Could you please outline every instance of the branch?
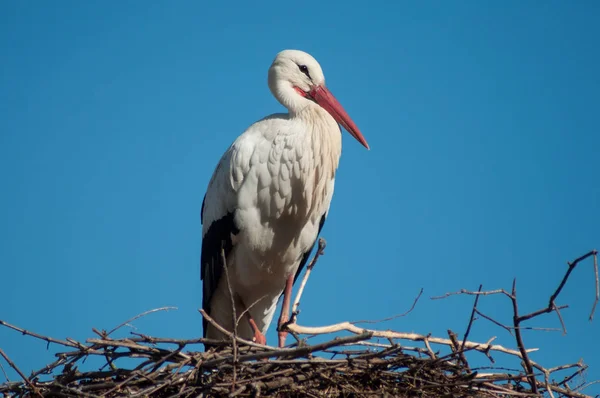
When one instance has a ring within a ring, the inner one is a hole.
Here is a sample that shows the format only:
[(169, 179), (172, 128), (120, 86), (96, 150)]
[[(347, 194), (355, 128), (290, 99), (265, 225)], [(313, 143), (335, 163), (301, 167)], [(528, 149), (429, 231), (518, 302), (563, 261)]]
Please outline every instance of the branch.
[(316, 264), (320, 256), (324, 254), (324, 250), (327, 244), (325, 239), (321, 237), (318, 241), (318, 248), (313, 258), (307, 267), (294, 301), (292, 307), (292, 313), (291, 320), (295, 321), (296, 316), (297, 318), (299, 304), (306, 284), (310, 276), (312, 270)]
[(20, 332), (21, 334), (30, 336), (47, 342), (47, 347), (51, 343), (53, 343), (65, 346), (77, 348), (78, 346), (77, 344), (68, 341), (56, 339), (49, 337), (44, 336), (21, 328), (8, 323), (4, 321), (0, 320), (0, 325), (5, 326), (16, 331)]
[(0, 354), (6, 361), (19, 375), (26, 383), (32, 390), (35, 394), (41, 397), (43, 397), (39, 390), (35, 387), (29, 379), (22, 372), (16, 365), (5, 353), (1, 348), (0, 350)]
[[(560, 319), (560, 314), (557, 310), (557, 306), (555, 305), (555, 301), (565, 285), (571, 273), (580, 262), (591, 256), (594, 257), (595, 270), (597, 270), (597, 250), (593, 250), (589, 252), (571, 262), (568, 262), (568, 269), (559, 285), (555, 291), (550, 297), (549, 302), (547, 307), (519, 317), (519, 323), (525, 321), (542, 314), (549, 313), (556, 310)], [(592, 320), (595, 309), (600, 294), (598, 284), (598, 276), (596, 272), (596, 297), (590, 317)], [(561, 317), (561, 321), (564, 329), (564, 324)]]
[(596, 307), (600, 299), (600, 285), (599, 276), (598, 261), (597, 256), (598, 252), (595, 250), (593, 250), (593, 254), (594, 258), (593, 263), (594, 263), (595, 283), (595, 298), (589, 318), (590, 322), (591, 320), (592, 322), (596, 308)]
[(155, 312), (173, 310), (177, 310), (177, 307), (169, 306), (165, 306), (167, 307), (163, 307), (149, 310), (135, 316), (120, 324), (114, 328), (109, 331), (105, 336), (101, 336), (101, 337), (106, 338), (116, 331), (122, 327), (127, 325), (131, 322), (147, 315)]
[(563, 332), (566, 334), (566, 327), (559, 309), (567, 308), (567, 306), (557, 306), (555, 302), (562, 290), (572, 272), (579, 263), (589, 257), (593, 256), (594, 260), (594, 270), (596, 282), (596, 297), (592, 309), (590, 320), (593, 318), (594, 312), (600, 296), (598, 276), (597, 257), (597, 250), (591, 250), (591, 251), (568, 263), (569, 266), (559, 285), (549, 299), (548, 306), (525, 315), (519, 315), (516, 287), (516, 279), (513, 280), (512, 291), (509, 293), (503, 289), (482, 292), (480, 287), (479, 291), (474, 292), (463, 289), (457, 292), (447, 293), (442, 296), (431, 297), (434, 299), (442, 299), (454, 295), (469, 295), (482, 296), (502, 294), (511, 300), (513, 311), (513, 326), (509, 327), (481, 313), (476, 307), (477, 303), (477, 298), (472, 311), (468, 332), (475, 313), (476, 313), (498, 325), (510, 332), (514, 329), (514, 334), (519, 351), (519, 357), (523, 360), (522, 364), (533, 393), (537, 394), (539, 382), (536, 380), (533, 368), (539, 369), (545, 375), (545, 380), (542, 385), (546, 387), (552, 397), (552, 391), (560, 392), (549, 385), (549, 376), (550, 372), (532, 361), (528, 356), (529, 350), (525, 349), (521, 330), (528, 328), (521, 326), (521, 323), (546, 313), (555, 312), (560, 320)]
[[(477, 309), (477, 306), (480, 295), (476, 295), (470, 318), (467, 329), (464, 336), (462, 344), (460, 348), (460, 350), (464, 350), (464, 347), (471, 329)], [(478, 292), (481, 292), (482, 288), (482, 284), (480, 284), (479, 287)]]
[[(347, 331), (356, 334), (367, 332), (372, 333), (373, 337), (377, 337), (393, 339), (401, 339), (415, 341), (420, 341), (443, 345), (451, 347), (453, 343), (448, 339), (440, 338), (422, 335), (414, 333), (405, 333), (388, 330), (384, 331), (360, 328), (349, 322), (343, 322), (337, 324), (319, 327), (306, 327), (291, 323), (288, 327), (290, 331), (300, 334), (317, 335), (328, 334), (343, 331)], [(506, 348), (500, 345), (492, 345), (485, 343), (479, 343), (466, 341), (464, 345), (466, 349), (472, 349), (484, 353), (489, 350), (502, 352), (507, 354), (516, 356), (522, 359), (522, 354), (518, 351)], [(526, 349), (527, 353), (538, 351), (537, 347), (532, 349)]]
[(234, 334), (221, 326), (213, 319), (202, 309), (199, 309), (199, 311), (206, 320), (213, 326), (222, 333), (229, 337), (230, 339), (234, 339), (236, 342), (241, 343), (245, 345), (250, 347), (264, 349), (275, 350), (275, 348), (271, 346), (258, 344), (248, 340), (241, 338), (238, 336), (234, 336)]
[(353, 321), (350, 323), (355, 324), (360, 324), (362, 323), (373, 324), (385, 322), (401, 317), (403, 317), (407, 315), (413, 311), (424, 290), (422, 287), (414, 300), (412, 305), (408, 310), (403, 313), (399, 314), (389, 317), (378, 320), (373, 321), (371, 320), (365, 320)]
[[(334, 338), (333, 340), (311, 346), (305, 346), (294, 348), (275, 348), (272, 350), (248, 354), (239, 356), (239, 361), (247, 361), (277, 357), (296, 357), (305, 356), (313, 352), (325, 350), (328, 348), (335, 346), (363, 341), (373, 337), (372, 333), (366, 331), (355, 336), (339, 337)], [(233, 356), (226, 356), (203, 362), (202, 367), (213, 367), (233, 360)]]
[(225, 273), (225, 276), (231, 303), (232, 313), (233, 332), (231, 340), (232, 340), (233, 354), (233, 365), (234, 363), (233, 372), (233, 378), (231, 386), (231, 393), (235, 392), (235, 387), (237, 379), (237, 372), (238, 350), (236, 338), (238, 337), (237, 329), (238, 325), (238, 321), (236, 311), (235, 300), (233, 291), (231, 286), (227, 264), (227, 262), (224, 248), (222, 246), (221, 251), (221, 256), (223, 269)]
[(481, 295), (485, 296), (492, 295), (502, 294), (508, 297), (512, 296), (508, 292), (503, 289), (498, 289), (496, 290), (476, 292), (464, 289), (459, 290), (461, 291), (446, 293), (440, 296), (434, 296), (429, 299), (434, 300), (438, 300), (446, 298), (450, 296), (459, 295)]
[(521, 353), (522, 358), (524, 363), (524, 367), (527, 373), (527, 377), (532, 388), (532, 392), (536, 394), (538, 393), (537, 384), (534, 373), (532, 363), (527, 354), (527, 350), (525, 348), (522, 337), (521, 332), (519, 328), (520, 324), (520, 319), (518, 315), (518, 307), (516, 295), (516, 277), (513, 281), (511, 300), (513, 307), (513, 321), (515, 329), (515, 336), (518, 347)]
[[(480, 311), (479, 309), (476, 309), (475, 313), (485, 319), (486, 319), (508, 331), (510, 334), (514, 336), (512, 332), (515, 329), (514, 326), (508, 326), (501, 323)], [(527, 327), (521, 326), (518, 328), (522, 330), (545, 331), (550, 331), (554, 332), (561, 331), (564, 329), (556, 328), (532, 327)], [(568, 306), (561, 306), (557, 308), (559, 309), (568, 308)]]

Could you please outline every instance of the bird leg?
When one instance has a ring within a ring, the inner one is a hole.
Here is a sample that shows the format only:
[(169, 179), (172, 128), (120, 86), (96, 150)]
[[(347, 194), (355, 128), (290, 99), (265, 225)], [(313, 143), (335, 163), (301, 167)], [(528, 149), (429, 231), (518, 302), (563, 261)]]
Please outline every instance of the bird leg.
[(279, 347), (285, 347), (285, 342), (288, 332), (281, 329), (284, 329), (289, 319), (289, 312), (290, 308), (292, 291), (294, 280), (294, 274), (291, 274), (286, 281), (286, 284), (284, 290), (284, 295), (280, 317), (278, 323), (278, 327)]
[(245, 314), (247, 315), (248, 321), (252, 330), (254, 334), (253, 341), (258, 344), (266, 345), (266, 338), (265, 336), (258, 327), (256, 323), (250, 314), (247, 307), (244, 302), (240, 296), (236, 295), (237, 299), (244, 309)]
[(258, 344), (265, 345), (266, 345), (266, 338), (265, 336), (260, 330), (252, 317), (251, 317), (248, 313), (249, 323), (254, 333), (253, 341)]

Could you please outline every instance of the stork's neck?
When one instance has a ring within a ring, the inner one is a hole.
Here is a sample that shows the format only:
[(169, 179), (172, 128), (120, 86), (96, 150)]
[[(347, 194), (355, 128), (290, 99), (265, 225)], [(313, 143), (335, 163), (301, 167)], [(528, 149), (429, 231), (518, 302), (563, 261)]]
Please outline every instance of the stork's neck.
[(333, 172), (337, 168), (341, 151), (341, 131), (339, 125), (327, 111), (313, 101), (300, 95), (294, 88), (289, 81), (282, 80), (276, 78), (276, 74), (270, 72), (269, 77), (269, 86), (272, 93), (279, 102), (288, 109), (291, 120), (296, 120), (306, 126), (306, 131), (302, 132), (307, 136), (307, 142), (315, 155), (323, 158), (324, 162), (331, 165)]
[(329, 113), (317, 104), (311, 101), (304, 109), (294, 114), (290, 112), (290, 119), (297, 120), (306, 127), (305, 134), (307, 139), (306, 141), (312, 152), (315, 159), (328, 171), (327, 175), (332, 178), (338, 166), (341, 153), (341, 131), (338, 124)]
[(277, 101), (287, 108), (291, 116), (293, 116), (297, 113), (302, 111), (311, 101), (308, 99), (301, 96), (294, 88), (290, 82), (284, 80), (278, 79), (275, 73), (270, 70), (269, 73), (269, 86), (270, 90)]

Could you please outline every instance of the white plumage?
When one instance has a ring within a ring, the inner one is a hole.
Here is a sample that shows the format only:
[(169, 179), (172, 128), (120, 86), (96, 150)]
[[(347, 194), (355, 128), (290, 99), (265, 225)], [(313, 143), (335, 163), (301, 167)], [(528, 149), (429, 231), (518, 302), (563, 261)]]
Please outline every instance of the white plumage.
[[(221, 250), (225, 251), (226, 263), (235, 300), (238, 319), (237, 331), (240, 337), (265, 343), (264, 335), (274, 315), (279, 297), (285, 293), (280, 324), (288, 320), (290, 295), (293, 283), (306, 261), (326, 217), (334, 190), (334, 179), (341, 152), (341, 133), (338, 122), (368, 149), (367, 144), (361, 133), (325, 86), (325, 81), (321, 68), (315, 59), (306, 53), (288, 49), (278, 54), (269, 70), (269, 86), (273, 94), (288, 110), (289, 114), (274, 114), (253, 124), (237, 139), (221, 158), (210, 181), (202, 207), (203, 238), (201, 260), (201, 277), (203, 281), (203, 307), (215, 321), (228, 330), (233, 330), (231, 299), (223, 270)], [(211, 325), (204, 322), (204, 337), (219, 339), (224, 336)], [(279, 333), (279, 345), (285, 344), (285, 333)]]

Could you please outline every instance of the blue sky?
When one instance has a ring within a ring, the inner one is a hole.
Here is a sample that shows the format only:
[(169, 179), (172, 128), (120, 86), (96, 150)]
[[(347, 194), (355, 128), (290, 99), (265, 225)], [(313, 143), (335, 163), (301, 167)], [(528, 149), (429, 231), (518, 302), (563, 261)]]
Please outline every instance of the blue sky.
[[(143, 333), (173, 337), (192, 337), (201, 334), (199, 261), (201, 201), (214, 166), (227, 146), (253, 121), (282, 109), (266, 87), (267, 70), (276, 53), (285, 48), (305, 49), (322, 64), (329, 87), (362, 130), (372, 149), (367, 152), (346, 133), (333, 203), (323, 234), (329, 244), (307, 287), (302, 305), (301, 324), (320, 325), (347, 320), (383, 318), (406, 310), (422, 286), (425, 295), (414, 312), (380, 327), (443, 336), (448, 328), (463, 333), (473, 300), (461, 297), (432, 302), (428, 297), (463, 288), (508, 288), (516, 276), (523, 313), (543, 307), (565, 270), (566, 262), (600, 245), (599, 124), (600, 60), (598, 50), (600, 3), (591, 1), (499, 2), (300, 2), (138, 2), (63, 1), (59, 2), (3, 2), (0, 6), (0, 170), (2, 181), (0, 212), (1, 319), (49, 336), (91, 338), (91, 327), (108, 329), (147, 309), (175, 305), (179, 310), (143, 318), (135, 324)], [(584, 358), (589, 365), (588, 380), (600, 379), (600, 323), (587, 321), (594, 294), (591, 261), (577, 270), (558, 301), (571, 307), (563, 312), (569, 334), (542, 332), (525, 333), (526, 345), (542, 349), (532, 359), (550, 367)], [(0, 328), (0, 347), (27, 372), (51, 361), (44, 344)], [(498, 343), (514, 345), (508, 333), (481, 319), (471, 332), (474, 340), (498, 336)], [(480, 302), (481, 310), (508, 323), (511, 317), (509, 302), (488, 297)], [(554, 315), (532, 322), (532, 326), (559, 327)], [(586, 391), (600, 394), (598, 385)], [(276, 341), (273, 329), (266, 338)]]

